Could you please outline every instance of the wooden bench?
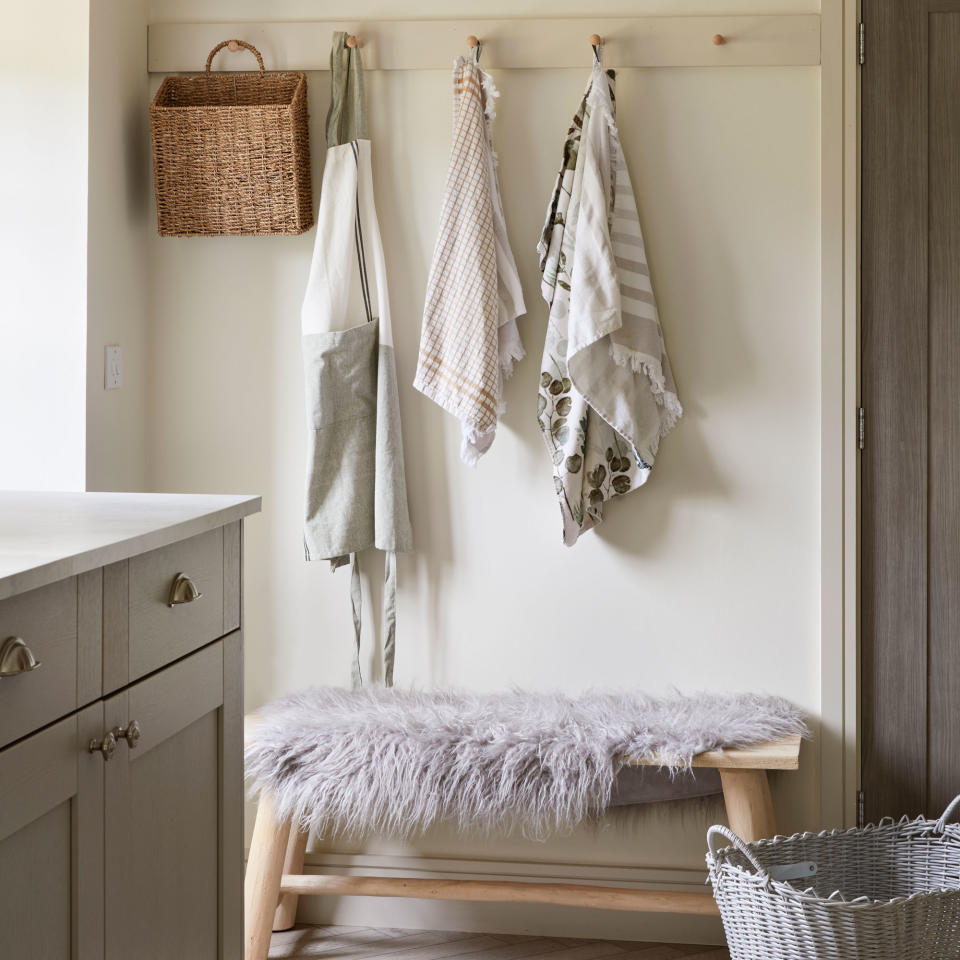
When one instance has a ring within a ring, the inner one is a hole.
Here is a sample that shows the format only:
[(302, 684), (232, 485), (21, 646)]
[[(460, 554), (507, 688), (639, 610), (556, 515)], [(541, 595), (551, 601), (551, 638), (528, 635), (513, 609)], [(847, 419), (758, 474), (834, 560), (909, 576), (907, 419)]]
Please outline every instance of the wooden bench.
[[(272, 931), (289, 929), (294, 924), (298, 898), (303, 895), (348, 895), (468, 901), (544, 903), (643, 912), (663, 912), (716, 915), (718, 911), (710, 892), (683, 892), (573, 884), (518, 881), (488, 881), (302, 874), (308, 834), (277, 820), (269, 795), (262, 795), (259, 802), (245, 878), (245, 960), (266, 960)], [(796, 736), (747, 749), (710, 751), (694, 757), (693, 767), (719, 769), (729, 826), (747, 842), (776, 835), (776, 827), (767, 774), (769, 770), (797, 770), (801, 737)], [(636, 766), (658, 766), (656, 760), (630, 762)]]

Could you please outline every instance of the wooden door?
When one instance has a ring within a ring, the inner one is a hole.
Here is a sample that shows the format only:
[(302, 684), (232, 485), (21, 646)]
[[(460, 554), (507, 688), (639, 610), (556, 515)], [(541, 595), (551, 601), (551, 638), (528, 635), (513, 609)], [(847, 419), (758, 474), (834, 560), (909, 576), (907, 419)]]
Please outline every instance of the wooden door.
[(88, 751), (88, 742), (103, 735), (103, 706), (97, 703), (0, 752), (0, 957), (22, 960), (103, 960), (103, 756)]
[(106, 728), (126, 728), (135, 720), (141, 737), (133, 747), (122, 739), (115, 758), (105, 769), (106, 960), (224, 960), (242, 955), (242, 719), (240, 640), (239, 631), (135, 684), (104, 702)]
[(960, 789), (960, 496), (960, 3), (955, 0), (863, 0), (865, 61), (862, 72), (862, 402), (865, 413), (865, 443), (862, 455), (861, 621), (862, 665), (862, 779), (866, 819), (921, 813), (937, 816)]

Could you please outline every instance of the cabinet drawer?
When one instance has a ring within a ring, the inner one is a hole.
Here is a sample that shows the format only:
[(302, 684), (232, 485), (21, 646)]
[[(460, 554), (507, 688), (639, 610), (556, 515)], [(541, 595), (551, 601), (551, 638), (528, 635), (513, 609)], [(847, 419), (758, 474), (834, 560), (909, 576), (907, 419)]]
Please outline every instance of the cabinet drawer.
[[(131, 558), (129, 562), (129, 680), (135, 680), (224, 635), (224, 570), (223, 529), (216, 529), (192, 538)], [(199, 595), (191, 600), (191, 588), (185, 584), (176, 598), (171, 595), (175, 582), (181, 575), (188, 578)]]
[(78, 577), (72, 577), (44, 587), (0, 601), (0, 649), (12, 636), (21, 638), (40, 665), (36, 669), (0, 679), (0, 747), (50, 722), (75, 710), (78, 704)]
[[(109, 693), (183, 656), (232, 630), (239, 618), (239, 528), (234, 538), (231, 524), (103, 568), (103, 693)], [(188, 578), (197, 595), (191, 598), (191, 589), (185, 589), (174, 597), (171, 592), (175, 582), (181, 576)]]

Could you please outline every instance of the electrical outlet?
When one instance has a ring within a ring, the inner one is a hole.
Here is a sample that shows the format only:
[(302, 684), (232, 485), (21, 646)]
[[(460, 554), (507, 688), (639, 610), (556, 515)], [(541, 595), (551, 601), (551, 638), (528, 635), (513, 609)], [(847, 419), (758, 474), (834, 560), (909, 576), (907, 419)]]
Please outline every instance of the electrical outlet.
[(105, 350), (104, 379), (104, 385), (106, 390), (118, 389), (122, 387), (123, 380), (122, 375), (122, 348), (118, 345), (106, 345)]

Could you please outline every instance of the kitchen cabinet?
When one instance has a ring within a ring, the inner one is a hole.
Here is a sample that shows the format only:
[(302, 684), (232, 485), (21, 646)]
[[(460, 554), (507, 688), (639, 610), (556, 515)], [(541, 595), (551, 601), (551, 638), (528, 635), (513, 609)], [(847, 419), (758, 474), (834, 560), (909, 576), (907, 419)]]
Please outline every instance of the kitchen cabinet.
[[(0, 956), (29, 960), (232, 960), (242, 955), (242, 518), (260, 508), (258, 498), (90, 494), (0, 494), (0, 674), (0, 747)], [(28, 531), (22, 512), (33, 512), (37, 521)], [(64, 548), (52, 546), (59, 525)]]

